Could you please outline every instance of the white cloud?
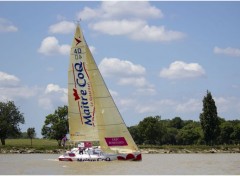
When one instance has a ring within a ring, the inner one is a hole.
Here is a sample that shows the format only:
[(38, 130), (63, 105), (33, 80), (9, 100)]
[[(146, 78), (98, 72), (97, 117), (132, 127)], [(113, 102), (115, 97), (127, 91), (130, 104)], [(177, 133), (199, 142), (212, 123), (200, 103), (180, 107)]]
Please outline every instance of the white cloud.
[(132, 85), (138, 87), (143, 87), (147, 85), (147, 81), (146, 81), (145, 77), (124, 77), (120, 79), (118, 83), (120, 84), (118, 85)]
[(0, 32), (17, 32), (18, 30), (18, 28), (16, 26), (12, 25), (12, 24), (9, 20), (2, 18), (0, 18)]
[(161, 42), (177, 40), (184, 38), (185, 34), (181, 32), (170, 30), (166, 30), (164, 26), (152, 26), (148, 25), (146, 19), (151, 18), (162, 18), (163, 14), (160, 9), (158, 9), (150, 4), (149, 2), (132, 2), (134, 1), (126, 2), (120, 2), (110, 1), (112, 2), (106, 1), (108, 2), (103, 2), (99, 8), (93, 9), (86, 7), (78, 13), (78, 18), (81, 18), (85, 20), (92, 20), (89, 25), (90, 28), (94, 30), (105, 34), (112, 35), (124, 35), (134, 40), (147, 41), (154, 41)]
[(166, 30), (164, 26), (152, 26), (144, 25), (146, 26), (142, 27), (137, 31), (136, 31), (130, 35), (131, 38), (136, 40), (147, 41), (158, 41), (163, 42), (176, 40), (184, 38), (185, 34), (184, 34), (181, 32), (176, 31)]
[(101, 12), (97, 9), (92, 9), (88, 7), (84, 7), (84, 10), (77, 13), (77, 18), (80, 19), (85, 20), (94, 19), (99, 17), (103, 14), (100, 14), (103, 12)]
[(9, 73), (1, 72), (0, 70), (0, 85), (3, 86), (14, 86), (18, 85), (20, 81), (19, 78), (16, 77), (16, 76), (8, 74)]
[(217, 54), (222, 54), (230, 56), (239, 57), (240, 57), (240, 49), (238, 48), (233, 48), (229, 47), (225, 48), (214, 47), (214, 53)]
[[(202, 109), (202, 103), (201, 101), (197, 99), (192, 99), (192, 98), (190, 99), (185, 102), (179, 103), (176, 107), (176, 112), (184, 113), (188, 112), (186, 113), (193, 112), (198, 112), (200, 113)], [(192, 108), (189, 108), (190, 107)]]
[(1, 91), (0, 97), (0, 101), (4, 101), (22, 99), (26, 99), (31, 97), (37, 94), (38, 90), (38, 88), (34, 87), (30, 87), (21, 85), (20, 80), (19, 78), (14, 75), (9, 74), (4, 72), (0, 72), (0, 93)]
[(58, 54), (65, 55), (69, 54), (70, 50), (70, 45), (59, 45), (59, 44), (58, 40), (54, 37), (48, 37), (44, 39), (41, 44), (40, 48), (38, 50), (39, 53), (46, 55), (54, 55)]
[(169, 67), (170, 68), (165, 68), (160, 71), (160, 77), (166, 78), (169, 79), (178, 79), (191, 78), (200, 77), (206, 74), (205, 73), (205, 72), (201, 65), (200, 65), (197, 63), (188, 63), (190, 64), (180, 61), (176, 61), (172, 63), (171, 63)]
[(129, 61), (117, 59), (118, 58), (105, 58), (99, 63), (99, 68), (102, 74), (107, 77), (114, 77), (118, 85), (126, 86), (130, 85), (136, 87), (136, 93), (141, 93), (145, 94), (152, 95), (156, 93), (154, 85), (150, 84), (146, 79), (144, 76), (146, 72), (146, 70), (143, 66), (135, 64)]
[(106, 34), (113, 35), (128, 35), (134, 33), (144, 26), (146, 22), (141, 20), (127, 20), (123, 19), (125, 20), (112, 20), (96, 22), (96, 23), (90, 25), (90, 27), (94, 30), (99, 31)]
[(117, 97), (118, 96), (118, 92), (114, 91), (110, 89), (109, 90), (109, 91), (112, 97)]
[(43, 95), (41, 95), (38, 101), (39, 106), (40, 106), (45, 109), (53, 109), (55, 108), (61, 104), (66, 105), (67, 103), (67, 97), (68, 93), (67, 89), (63, 88), (62, 89), (59, 85), (53, 84), (48, 84), (46, 87), (44, 92)]
[(60, 86), (55, 84), (48, 84), (45, 90), (45, 92), (46, 94), (54, 92), (60, 92), (61, 93), (62, 92), (67, 93), (67, 90), (64, 88), (60, 88)]
[(121, 60), (117, 58), (105, 58), (100, 62), (99, 67), (99, 68), (101, 72), (104, 76), (135, 76), (144, 75), (146, 71), (146, 70), (143, 66), (139, 65), (136, 65), (129, 61), (123, 60)]
[(72, 22), (66, 21), (62, 21), (56, 24), (51, 25), (49, 28), (49, 32), (55, 34), (66, 34), (73, 33), (76, 27), (76, 25)]
[(102, 2), (100, 7), (96, 9), (92, 9), (87, 7), (85, 7), (83, 11), (80, 11), (77, 15), (77, 17), (86, 20), (99, 18), (104, 19), (110, 19), (114, 18), (117, 19), (127, 17), (132, 17), (130, 18), (137, 17), (142, 19), (143, 18), (159, 18), (163, 17), (163, 14), (160, 9), (158, 9), (150, 4), (149, 2), (142, 2), (144, 1), (138, 2), (128, 1), (122, 2), (124, 1), (119, 2), (113, 1), (104, 1), (106, 2)]
[(173, 112), (173, 110), (177, 103), (173, 100), (168, 99), (164, 99), (159, 101), (157, 100), (153, 100), (141, 102), (142, 101), (137, 101), (138, 103), (134, 105), (135, 107), (136, 112), (140, 113), (155, 113), (157, 112), (159, 114), (166, 112)]
[(94, 30), (99, 31), (106, 34), (113, 35), (126, 35), (130, 37), (130, 38), (134, 40), (145, 41), (152, 41), (161, 42), (172, 41), (181, 39), (185, 37), (185, 34), (181, 32), (169, 30), (166, 30), (164, 26), (151, 26), (147, 25), (146, 21), (133, 19), (135, 20), (128, 20), (125, 19), (121, 20), (114, 20), (102, 21), (94, 23), (88, 26)]
[(146, 84), (148, 85), (144, 87), (140, 87), (136, 90), (135, 94), (138, 95), (144, 96), (142, 95), (150, 96), (155, 95), (157, 93), (155, 89), (155, 86), (150, 84)]
[(23, 99), (27, 99), (37, 95), (38, 91), (38, 88), (36, 87), (20, 86), (16, 87), (0, 87), (0, 93), (1, 91), (0, 100), (12, 100)]
[(93, 46), (89, 46), (89, 48), (92, 54), (94, 54), (96, 52), (96, 48)]

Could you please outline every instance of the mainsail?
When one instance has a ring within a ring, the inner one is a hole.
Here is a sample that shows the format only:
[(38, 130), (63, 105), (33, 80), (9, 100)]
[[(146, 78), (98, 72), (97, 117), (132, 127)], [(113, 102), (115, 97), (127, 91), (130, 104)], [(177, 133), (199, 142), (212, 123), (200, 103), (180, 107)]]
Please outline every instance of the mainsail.
[(70, 57), (70, 61), (68, 75), (68, 104), (69, 102), (68, 110), (70, 137), (72, 141), (100, 141), (101, 149), (105, 152), (111, 153), (115, 152), (126, 153), (138, 151), (138, 149), (128, 130), (124, 121), (109, 91), (97, 66), (94, 60), (90, 50), (85, 40), (79, 25), (77, 25), (76, 31), (73, 39)]

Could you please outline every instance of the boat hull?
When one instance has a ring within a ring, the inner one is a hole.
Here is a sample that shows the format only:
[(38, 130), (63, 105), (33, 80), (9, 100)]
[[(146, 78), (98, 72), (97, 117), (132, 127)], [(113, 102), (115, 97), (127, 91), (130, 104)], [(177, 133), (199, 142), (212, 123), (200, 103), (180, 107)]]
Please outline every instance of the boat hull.
[(120, 160), (125, 161), (129, 160), (134, 161), (141, 161), (142, 159), (141, 153), (139, 152), (124, 154), (126, 153), (114, 154), (108, 154), (101, 152), (95, 153), (91, 153), (92, 152), (87, 153), (87, 152), (83, 154), (79, 154), (78, 152), (74, 152), (74, 149), (73, 151), (67, 152), (59, 157), (59, 161), (77, 161), (81, 162), (92, 161), (109, 161)]

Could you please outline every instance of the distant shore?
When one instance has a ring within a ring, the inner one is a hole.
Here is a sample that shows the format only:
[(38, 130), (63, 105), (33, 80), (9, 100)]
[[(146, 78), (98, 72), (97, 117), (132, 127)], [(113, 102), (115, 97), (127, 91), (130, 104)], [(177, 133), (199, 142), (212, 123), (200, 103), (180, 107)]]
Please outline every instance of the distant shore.
[[(58, 144), (56, 140), (41, 139), (33, 139), (32, 142), (32, 146), (29, 139), (7, 139), (6, 141), (6, 145), (4, 145), (4, 146), (0, 144), (0, 154), (32, 154), (36, 153), (51, 154), (62, 154), (67, 150), (69, 150), (73, 147), (68, 142), (65, 149), (62, 147), (58, 146)], [(174, 154), (180, 153), (178, 154), (184, 153), (182, 154), (191, 153), (240, 153), (240, 146), (239, 144), (231, 145), (227, 145), (223, 144), (225, 145), (208, 146), (204, 145), (140, 145), (138, 146), (141, 151), (141, 153), (146, 154)]]
[[(196, 153), (240, 153), (240, 148), (236, 148), (224, 149), (216, 149), (216, 148), (200, 150), (198, 149), (175, 149), (177, 148), (171, 149), (161, 149), (143, 148), (145, 149), (140, 149), (142, 154), (177, 154)], [(31, 148), (21, 148), (13, 147), (10, 149), (6, 149), (0, 148), (0, 154), (42, 154), (61, 154), (65, 152), (67, 150), (63, 149), (44, 150), (42, 150)]]

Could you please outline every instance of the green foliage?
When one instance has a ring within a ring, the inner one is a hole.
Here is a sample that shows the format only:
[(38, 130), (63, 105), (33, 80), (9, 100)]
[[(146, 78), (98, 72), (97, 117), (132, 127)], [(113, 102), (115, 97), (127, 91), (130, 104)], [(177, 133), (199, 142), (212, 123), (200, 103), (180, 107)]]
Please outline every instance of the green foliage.
[(24, 124), (25, 122), (24, 117), (23, 115), (15, 105), (13, 101), (9, 101), (5, 103), (4, 102), (0, 102), (0, 136), (2, 145), (5, 145), (5, 140), (9, 137), (15, 137), (20, 135), (21, 133), (19, 125), (19, 123)]
[(200, 125), (198, 122), (193, 122), (192, 120), (192, 123), (189, 123), (186, 125), (181, 129), (180, 129), (178, 134), (176, 138), (177, 138), (177, 143), (180, 144), (185, 145), (198, 144), (198, 140), (199, 141), (201, 137), (200, 133), (198, 129), (199, 129)]
[(181, 129), (182, 128), (184, 124), (183, 125), (183, 121), (180, 117), (177, 117), (173, 118), (170, 122), (170, 126), (177, 129)]
[(220, 131), (219, 124), (220, 126), (220, 120), (217, 114), (217, 108), (210, 92), (208, 91), (207, 90), (207, 95), (204, 97), (203, 102), (203, 107), (202, 111), (204, 111), (200, 114), (200, 118), (201, 126), (203, 131), (204, 139), (207, 145), (212, 145), (215, 143)]
[(230, 138), (231, 138), (233, 143), (235, 144), (239, 144), (240, 142), (240, 122), (237, 124), (233, 124), (233, 131), (231, 135), (230, 134)]
[(128, 127), (128, 129), (134, 140), (136, 144), (142, 144), (144, 142), (142, 138), (140, 137), (142, 136), (139, 129), (137, 125), (135, 126)]
[(33, 139), (33, 141), (34, 145), (32, 146), (30, 145), (29, 140), (30, 139), (6, 139), (6, 145), (4, 146), (0, 146), (0, 150), (2, 148), (11, 150), (13, 148), (26, 148), (30, 149), (33, 148), (39, 150), (49, 150), (58, 149), (60, 148), (56, 140), (42, 139)]
[[(177, 122), (176, 124), (176, 119), (182, 119), (180, 118), (176, 117), (171, 120), (167, 119), (161, 120), (160, 116), (152, 117), (151, 116), (143, 119), (138, 125), (132, 126), (128, 128), (135, 142), (139, 145), (150, 146), (152, 147), (158, 145), (185, 145), (183, 146), (192, 145), (201, 145), (205, 144), (204, 134), (202, 129), (200, 121), (186, 120), (181, 120), (181, 129)], [(230, 121), (226, 121), (223, 117), (219, 120), (221, 121), (220, 132), (215, 142), (218, 144), (240, 144), (240, 121), (238, 120)]]
[(161, 120), (160, 116), (155, 116), (157, 117), (146, 117), (142, 122), (141, 120), (138, 126), (140, 132), (140, 136), (145, 144), (161, 144), (161, 138), (163, 134), (163, 126), (160, 120)]
[(69, 131), (68, 126), (68, 121), (67, 117), (68, 113), (68, 107), (66, 106), (62, 107), (58, 107), (57, 111), (56, 109), (54, 113), (55, 114), (49, 114), (46, 118), (44, 123), (45, 123), (42, 128), (42, 134), (44, 138), (51, 139), (56, 139), (58, 142), (59, 147), (61, 144), (61, 140), (68, 132)]

